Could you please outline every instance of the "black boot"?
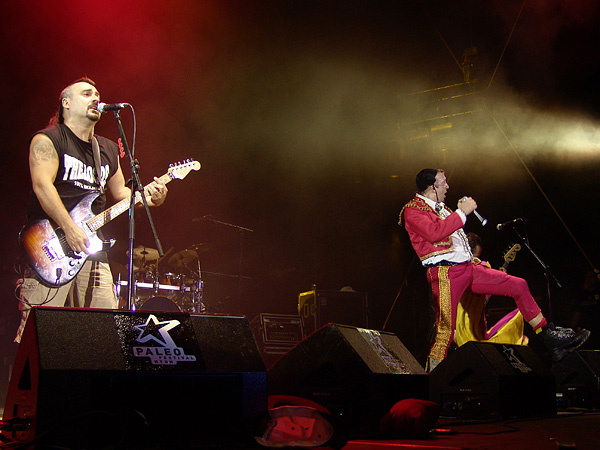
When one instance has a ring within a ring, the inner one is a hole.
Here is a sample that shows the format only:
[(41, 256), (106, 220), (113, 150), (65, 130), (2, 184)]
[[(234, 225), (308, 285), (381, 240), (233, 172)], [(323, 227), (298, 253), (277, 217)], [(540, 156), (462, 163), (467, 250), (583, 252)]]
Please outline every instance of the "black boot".
[(590, 335), (590, 331), (584, 329), (575, 333), (572, 329), (568, 328), (555, 327), (553, 323), (550, 323), (542, 327), (541, 331), (538, 335), (547, 348), (552, 351), (552, 357), (554, 362), (558, 362), (564, 358), (570, 353), (581, 346), (587, 339)]

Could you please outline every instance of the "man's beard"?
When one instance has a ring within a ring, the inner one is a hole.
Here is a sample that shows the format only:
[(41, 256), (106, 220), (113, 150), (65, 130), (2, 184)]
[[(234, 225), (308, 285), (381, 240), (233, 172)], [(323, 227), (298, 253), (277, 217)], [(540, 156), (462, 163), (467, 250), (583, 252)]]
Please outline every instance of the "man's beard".
[(94, 114), (92, 111), (94, 110), (88, 110), (86, 116), (89, 120), (93, 122), (98, 122), (100, 119), (101, 115), (100, 113)]

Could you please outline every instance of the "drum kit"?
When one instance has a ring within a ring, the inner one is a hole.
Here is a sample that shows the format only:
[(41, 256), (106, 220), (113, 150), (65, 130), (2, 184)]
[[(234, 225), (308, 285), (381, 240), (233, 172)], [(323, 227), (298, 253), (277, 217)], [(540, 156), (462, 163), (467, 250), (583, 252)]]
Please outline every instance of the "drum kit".
[[(208, 244), (196, 244), (188, 248), (175, 253), (169, 256), (173, 249), (168, 250), (161, 258), (157, 249), (140, 246), (134, 248), (133, 252), (135, 287), (135, 296), (130, 309), (139, 310), (168, 311), (176, 311), (194, 313), (203, 313), (206, 309), (203, 300), (203, 283), (201, 275), (199, 254), (208, 250)], [(117, 294), (121, 304), (125, 306), (128, 292), (128, 281), (121, 279), (120, 273), (116, 282)], [(169, 270), (161, 270), (164, 264), (160, 264), (166, 260)]]

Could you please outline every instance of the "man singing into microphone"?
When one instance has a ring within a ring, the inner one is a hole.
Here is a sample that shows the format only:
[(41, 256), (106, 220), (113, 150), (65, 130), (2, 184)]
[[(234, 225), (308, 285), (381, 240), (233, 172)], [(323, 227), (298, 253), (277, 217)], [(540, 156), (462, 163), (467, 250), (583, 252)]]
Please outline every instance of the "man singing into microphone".
[[(98, 109), (100, 95), (93, 81), (86, 77), (69, 84), (60, 94), (58, 110), (48, 127), (34, 134), (29, 144), (29, 162), (32, 190), (27, 216), (29, 221), (48, 219), (63, 230), (65, 243), (75, 252), (89, 253), (89, 240), (83, 229), (73, 220), (69, 213), (86, 195), (96, 191), (101, 193), (92, 205), (93, 214), (98, 214), (105, 209), (107, 189), (114, 201), (119, 201), (130, 197), (132, 191), (127, 187), (119, 162), (119, 150), (117, 144), (103, 137), (94, 135), (94, 128), (101, 115)], [(19, 343), (31, 307), (36, 305), (82, 307), (115, 309), (118, 305), (106, 252), (100, 251), (89, 256), (78, 275), (71, 281), (59, 287), (49, 287), (43, 284), (30, 267), (25, 267), (23, 277), (18, 283), (22, 317), (15, 341)], [(164, 202), (168, 188), (156, 177), (146, 190), (146, 200), (150, 206), (159, 206)]]
[(585, 329), (576, 334), (570, 329), (556, 327), (546, 321), (539, 307), (532, 296), (525, 280), (485, 266), (473, 263), (473, 258), (467, 237), (463, 229), (467, 216), (475, 211), (477, 204), (471, 197), (462, 197), (457, 206), (457, 210), (453, 212), (443, 204), (449, 187), (444, 171), (440, 169), (423, 169), (416, 177), (417, 195), (405, 205), (400, 213), (399, 224), (405, 227), (414, 249), (427, 271), (427, 278), (435, 298), (436, 314), (436, 334), (427, 360), (426, 369), (431, 372), (446, 356), (454, 337), (458, 304), (463, 294), (468, 288), (475, 294), (508, 296), (514, 299), (520, 312), (551, 352), (554, 362), (558, 361), (583, 344), (591, 333)]

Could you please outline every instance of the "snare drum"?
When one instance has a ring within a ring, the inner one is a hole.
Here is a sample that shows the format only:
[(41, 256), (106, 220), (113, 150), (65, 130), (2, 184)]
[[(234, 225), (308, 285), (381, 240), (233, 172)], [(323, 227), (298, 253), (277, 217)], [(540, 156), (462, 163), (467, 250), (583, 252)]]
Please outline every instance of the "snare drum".
[(143, 301), (141, 305), (136, 310), (151, 311), (166, 311), (181, 312), (181, 311), (177, 304), (168, 298), (160, 296), (156, 296), (147, 299)]

